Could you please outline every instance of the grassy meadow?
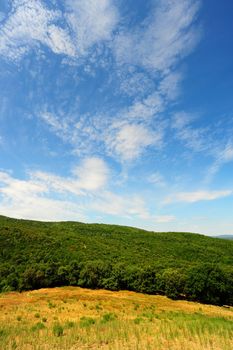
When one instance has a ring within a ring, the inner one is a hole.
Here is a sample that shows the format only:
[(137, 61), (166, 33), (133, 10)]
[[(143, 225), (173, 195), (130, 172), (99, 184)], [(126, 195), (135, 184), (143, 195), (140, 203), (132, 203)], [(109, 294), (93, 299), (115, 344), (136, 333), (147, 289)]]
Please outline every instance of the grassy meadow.
[(233, 350), (233, 309), (184, 301), (174, 301), (163, 296), (139, 294), (140, 293), (122, 291), (114, 292), (103, 290), (90, 290), (77, 287), (63, 287), (61, 288), (44, 289), (21, 293), (13, 292), (0, 294), (0, 350), (7, 350), (50, 350), (55, 349), (65, 350), (88, 349), (137, 350), (166, 350), (171, 349), (194, 350)]

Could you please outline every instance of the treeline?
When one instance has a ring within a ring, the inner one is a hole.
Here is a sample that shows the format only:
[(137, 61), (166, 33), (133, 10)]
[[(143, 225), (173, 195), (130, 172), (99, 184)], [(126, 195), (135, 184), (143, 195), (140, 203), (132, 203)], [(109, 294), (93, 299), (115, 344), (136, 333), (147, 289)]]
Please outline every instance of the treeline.
[(87, 224), (71, 222), (49, 223), (12, 219), (0, 216), (0, 292), (15, 290), (19, 291), (60, 286), (77, 286), (89, 288), (103, 288), (113, 290), (129, 290), (153, 294), (162, 294), (175, 299), (181, 298), (219, 305), (226, 304), (233, 305), (233, 241), (212, 238), (201, 235), (188, 233), (155, 233), (128, 227), (98, 224)]
[(11, 266), (4, 264), (0, 267), (0, 289), (2, 292), (15, 290), (16, 291), (21, 291), (61, 286), (76, 286), (94, 289), (102, 288), (114, 291), (123, 290), (127, 290), (151, 294), (158, 294), (165, 295), (174, 299), (184, 299), (206, 303), (221, 305), (227, 304), (233, 306), (233, 269), (211, 264), (199, 264), (185, 269), (169, 268), (162, 269), (157, 266), (127, 266), (121, 263), (115, 264), (111, 264), (101, 261), (91, 261), (84, 263), (80, 263), (73, 261), (65, 266), (57, 263), (36, 264), (32, 266), (21, 267)]

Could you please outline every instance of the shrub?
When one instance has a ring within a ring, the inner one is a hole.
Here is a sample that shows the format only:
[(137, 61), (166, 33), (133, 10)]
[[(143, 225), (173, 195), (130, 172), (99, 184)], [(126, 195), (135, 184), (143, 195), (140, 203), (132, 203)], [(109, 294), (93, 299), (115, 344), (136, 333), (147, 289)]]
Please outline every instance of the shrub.
[(96, 321), (92, 318), (90, 317), (85, 317), (85, 316), (81, 318), (80, 321), (80, 326), (81, 328), (85, 328), (95, 324)]
[(65, 325), (66, 328), (73, 328), (75, 326), (75, 322), (71, 321), (67, 321)]
[(63, 335), (64, 331), (62, 326), (58, 323), (56, 323), (53, 327), (53, 334), (57, 337), (59, 337)]
[(134, 323), (136, 324), (140, 324), (143, 320), (142, 318), (138, 317), (134, 319)]
[(39, 322), (35, 324), (31, 329), (33, 331), (38, 331), (46, 328), (45, 325), (41, 322)]
[(116, 315), (112, 313), (107, 313), (103, 315), (101, 321), (101, 323), (106, 323), (110, 321), (112, 321), (116, 319)]

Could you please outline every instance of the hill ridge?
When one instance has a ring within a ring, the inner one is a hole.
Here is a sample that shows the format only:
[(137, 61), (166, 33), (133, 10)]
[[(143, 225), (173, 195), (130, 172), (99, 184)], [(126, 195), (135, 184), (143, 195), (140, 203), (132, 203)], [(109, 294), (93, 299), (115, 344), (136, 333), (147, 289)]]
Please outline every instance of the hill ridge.
[(0, 291), (37, 289), (43, 287), (70, 285), (92, 288), (104, 288), (114, 290), (126, 289), (154, 294), (159, 293), (175, 298), (184, 298), (220, 304), (227, 304), (232, 303), (233, 293), (233, 242), (222, 239), (217, 239), (199, 234), (183, 232), (153, 232), (127, 226), (70, 222), (42, 222), (31, 220), (12, 219), (0, 215)]

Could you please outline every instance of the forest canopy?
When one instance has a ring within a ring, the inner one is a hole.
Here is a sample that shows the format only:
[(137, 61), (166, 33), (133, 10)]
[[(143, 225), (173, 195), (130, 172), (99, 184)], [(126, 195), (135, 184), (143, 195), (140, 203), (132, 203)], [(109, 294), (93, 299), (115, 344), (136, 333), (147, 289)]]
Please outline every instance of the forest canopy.
[(173, 232), (162, 233), (150, 232), (135, 228), (112, 225), (96, 224), (86, 224), (75, 222), (60, 222), (52, 223), (12, 219), (0, 216), (0, 292), (19, 291), (60, 286), (77, 286), (89, 288), (102, 288), (112, 290), (129, 290), (152, 294), (161, 294), (175, 299), (179, 298), (220, 305), (226, 304), (233, 305), (233, 241), (213, 238), (198, 234)]

